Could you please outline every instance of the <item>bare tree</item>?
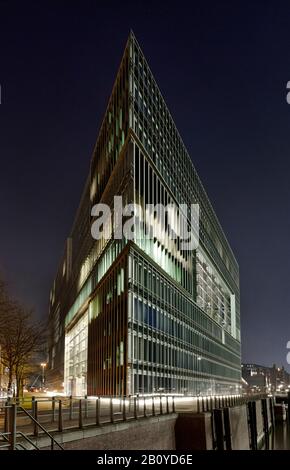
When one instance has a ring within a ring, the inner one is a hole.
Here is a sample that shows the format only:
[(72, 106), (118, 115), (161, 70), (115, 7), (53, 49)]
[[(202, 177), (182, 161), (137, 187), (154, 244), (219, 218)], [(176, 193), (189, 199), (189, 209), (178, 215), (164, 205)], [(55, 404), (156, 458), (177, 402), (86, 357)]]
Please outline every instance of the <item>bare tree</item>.
[(9, 319), (4, 328), (0, 330), (0, 341), (2, 352), (2, 364), (8, 368), (9, 372), (8, 388), (12, 389), (13, 376), (15, 376), (16, 382), (16, 387), (17, 395), (22, 392), (22, 386), (24, 374), (26, 369), (30, 363), (34, 354), (43, 350), (45, 342), (45, 328), (41, 323), (34, 321), (32, 312), (26, 311), (20, 306), (16, 304), (11, 304), (11, 308), (9, 312)]
[(5, 322), (7, 317), (7, 312), (9, 308), (8, 306), (9, 302), (8, 297), (6, 290), (6, 287), (3, 281), (0, 278), (0, 330), (5, 326)]

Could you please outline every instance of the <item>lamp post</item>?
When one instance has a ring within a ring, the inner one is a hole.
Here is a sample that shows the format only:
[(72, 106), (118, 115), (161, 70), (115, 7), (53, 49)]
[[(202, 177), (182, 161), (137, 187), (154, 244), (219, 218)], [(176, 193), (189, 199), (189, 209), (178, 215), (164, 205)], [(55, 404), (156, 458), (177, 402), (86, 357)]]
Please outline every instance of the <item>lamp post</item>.
[(45, 373), (44, 373), (46, 365), (47, 365), (46, 363), (42, 363), (40, 364), (42, 368), (42, 389), (44, 389), (45, 377)]

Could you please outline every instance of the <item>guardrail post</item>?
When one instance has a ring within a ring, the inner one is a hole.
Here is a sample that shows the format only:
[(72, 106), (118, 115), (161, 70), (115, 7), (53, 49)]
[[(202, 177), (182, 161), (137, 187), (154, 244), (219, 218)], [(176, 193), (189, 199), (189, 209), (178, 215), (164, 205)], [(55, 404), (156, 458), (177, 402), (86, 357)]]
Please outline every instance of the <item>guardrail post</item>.
[(96, 425), (99, 426), (100, 424), (100, 399), (98, 396), (96, 399)]
[(137, 398), (138, 397), (134, 396), (134, 417), (137, 421), (138, 418), (137, 407)]
[(62, 405), (62, 400), (59, 400), (58, 418), (58, 431), (61, 432), (63, 431), (63, 422)]
[(127, 420), (126, 411), (126, 397), (123, 397), (123, 420), (125, 421)]
[(56, 421), (55, 420), (55, 398), (53, 395), (52, 400), (52, 422)]
[(82, 429), (83, 427), (83, 423), (82, 408), (82, 401), (80, 398), (79, 403), (79, 428)]
[(88, 418), (88, 399), (86, 394), (84, 398), (85, 400), (85, 418)]
[(196, 398), (197, 402), (197, 413), (200, 413), (200, 402), (199, 397)]
[[(36, 421), (38, 420), (38, 406), (37, 401), (33, 395), (32, 400), (32, 408), (33, 416)], [(34, 436), (38, 437), (38, 427), (37, 423), (34, 423)]]
[(4, 431), (5, 433), (9, 432), (9, 398), (5, 403), (5, 407), (4, 424)]
[(113, 423), (114, 423), (114, 412), (113, 403), (113, 399), (111, 396), (110, 401), (110, 422)]
[(12, 404), (10, 410), (10, 437), (9, 435), (10, 441), (10, 449), (12, 450), (16, 450), (16, 426), (17, 410), (17, 406), (16, 404)]
[(129, 414), (131, 411), (132, 401), (131, 403), (132, 399), (131, 395), (129, 395), (128, 400), (129, 406), (128, 404), (128, 408)]
[(69, 400), (69, 420), (72, 420), (73, 416), (73, 400), (72, 395), (70, 395)]

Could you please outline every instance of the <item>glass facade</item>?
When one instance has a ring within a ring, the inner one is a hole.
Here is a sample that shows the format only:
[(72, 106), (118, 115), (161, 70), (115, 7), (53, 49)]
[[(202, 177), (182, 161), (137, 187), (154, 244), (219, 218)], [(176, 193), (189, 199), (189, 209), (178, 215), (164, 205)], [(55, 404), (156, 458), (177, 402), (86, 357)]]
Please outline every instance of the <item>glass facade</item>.
[[(90, 172), (72, 230), (52, 290), (50, 305), (51, 334), (50, 347), (50, 364), (52, 373), (64, 367), (67, 393), (87, 393), (91, 395), (125, 395), (139, 393), (173, 392), (197, 395), (201, 394), (238, 393), (240, 385), (240, 321), (239, 272), (238, 265), (209, 200), (143, 54), (133, 34), (130, 34), (98, 137), (91, 161)], [(91, 235), (91, 226), (94, 220), (91, 214), (92, 205), (102, 202), (112, 207), (114, 195), (123, 195), (123, 203), (138, 203), (143, 209), (143, 214), (135, 217), (136, 230), (134, 241), (106, 239), (94, 240)], [(182, 250), (179, 236), (174, 239), (170, 238), (168, 223), (162, 224), (155, 212), (144, 211), (147, 204), (158, 205), (186, 204), (189, 209), (186, 223), (190, 226), (192, 204), (199, 204), (199, 246), (195, 251)], [(79, 350), (84, 341), (88, 343), (85, 349)], [(155, 233), (150, 239), (147, 233)]]
[(87, 393), (87, 363), (88, 341), (88, 312), (86, 312), (68, 332), (65, 337), (65, 367), (64, 374), (65, 392), (67, 395), (82, 396)]
[(134, 383), (134, 390), (140, 393), (157, 392), (163, 390), (167, 392), (180, 392), (192, 394), (201, 394), (237, 392), (240, 378), (240, 352), (239, 345), (231, 342), (230, 335), (200, 309), (187, 294), (176, 285), (148, 260), (145, 260), (141, 252), (135, 251), (130, 257), (131, 273), (129, 280), (130, 295), (129, 306), (129, 349), (131, 369), (131, 383)]

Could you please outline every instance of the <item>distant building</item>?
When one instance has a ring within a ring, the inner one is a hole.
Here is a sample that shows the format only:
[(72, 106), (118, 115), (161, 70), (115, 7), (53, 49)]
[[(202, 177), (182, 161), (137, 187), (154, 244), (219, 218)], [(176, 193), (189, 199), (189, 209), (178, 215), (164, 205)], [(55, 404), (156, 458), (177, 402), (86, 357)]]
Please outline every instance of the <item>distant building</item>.
[(251, 363), (242, 363), (242, 375), (243, 379), (247, 382), (248, 386), (248, 391), (255, 392), (260, 392), (275, 393), (281, 391), (286, 391), (286, 390), (290, 384), (290, 374), (286, 371), (284, 367), (278, 367), (274, 364), (270, 367), (260, 365)]
[[(56, 387), (64, 385), (67, 395), (125, 395), (138, 393), (175, 392), (202, 395), (239, 392), (241, 379), (240, 358), (240, 318), (239, 267), (215, 213), (143, 54), (133, 34), (130, 34), (102, 124), (92, 158), (90, 170), (75, 221), (67, 242), (51, 292), (50, 301), (50, 328), (48, 381)], [(126, 203), (137, 203), (144, 209), (146, 204), (161, 205), (198, 204), (200, 209), (199, 246), (195, 251), (187, 251), (180, 247), (180, 238), (172, 239), (168, 236), (168, 224), (164, 231), (155, 215), (146, 220), (138, 218), (141, 236), (129, 242), (126, 238), (93, 240), (91, 233), (91, 208), (100, 201), (111, 207), (114, 195), (122, 195)], [(157, 229), (156, 236), (149, 238), (143, 235), (148, 226)]]

